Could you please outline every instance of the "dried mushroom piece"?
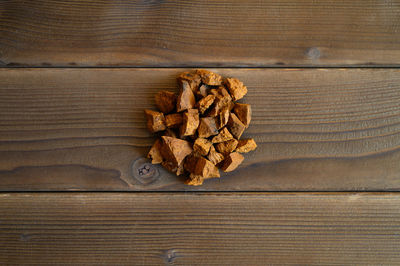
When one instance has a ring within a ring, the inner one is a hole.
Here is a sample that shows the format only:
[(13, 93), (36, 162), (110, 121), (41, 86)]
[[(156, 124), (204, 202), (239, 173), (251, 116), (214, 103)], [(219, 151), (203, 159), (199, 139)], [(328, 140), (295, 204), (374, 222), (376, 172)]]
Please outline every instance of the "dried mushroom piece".
[(209, 153), (207, 157), (212, 163), (216, 165), (221, 162), (224, 158), (224, 156), (220, 153), (219, 153), (216, 151), (214, 146), (212, 145), (210, 148), (210, 149)]
[(147, 120), (147, 127), (149, 131), (153, 133), (155, 132), (162, 131), (166, 129), (165, 120), (164, 114), (162, 113), (146, 109), (147, 110), (144, 110)]
[(221, 164), (221, 169), (225, 172), (229, 172), (234, 170), (241, 164), (244, 159), (243, 155), (237, 152), (233, 152), (228, 155)]
[(177, 100), (177, 96), (172, 92), (163, 90), (163, 91), (158, 92), (155, 97), (155, 102), (157, 107), (162, 113), (166, 114), (171, 112), (175, 110)]
[(207, 70), (197, 70), (196, 73), (200, 75), (201, 79), (201, 80), (204, 84), (216, 86), (214, 85), (221, 85), (222, 83), (222, 76)]
[(230, 113), (230, 116), (228, 121), (227, 126), (229, 130), (236, 139), (239, 139), (243, 133), (246, 127), (245, 126), (234, 113)]
[(234, 104), (233, 104), (231, 96), (229, 94), (225, 88), (221, 86), (217, 89), (210, 90), (215, 97), (214, 103), (212, 108), (208, 114), (206, 115), (211, 116), (216, 117), (222, 110), (227, 109), (231, 110), (232, 109)]
[(197, 94), (198, 96), (202, 97), (206, 97), (208, 95), (209, 87), (209, 86), (204, 84), (200, 86), (198, 91)]
[(229, 108), (224, 108), (218, 115), (218, 129), (220, 129), (226, 125), (228, 123), (230, 114)]
[(215, 96), (213, 95), (207, 95), (207, 96), (203, 98), (198, 101), (197, 106), (201, 114), (205, 114), (204, 113), (213, 103), (215, 99)]
[(182, 87), (183, 85), (183, 81), (185, 81), (189, 86), (193, 92), (194, 93), (196, 93), (198, 90), (199, 86), (201, 82), (201, 78), (200, 75), (195, 72), (188, 71), (180, 74), (177, 79), (178, 80), (178, 84)]
[(187, 141), (180, 139), (166, 136), (162, 136), (162, 146), (161, 153), (165, 161), (173, 163), (176, 166), (180, 165), (183, 161), (187, 155), (191, 154), (193, 150), (190, 143)]
[(235, 105), (233, 109), (233, 111), (239, 119), (245, 126), (247, 129), (249, 125), (250, 124), (252, 112), (251, 107), (249, 104), (235, 103)]
[(251, 121), (251, 105), (235, 102), (247, 93), (247, 89), (242, 82), (234, 78), (228, 78), (224, 82), (222, 76), (207, 70), (198, 70), (181, 73), (177, 78), (180, 89), (178, 97), (174, 92), (162, 90), (155, 95), (155, 102), (160, 112), (145, 110), (147, 121), (147, 127), (150, 132), (160, 132), (161, 138), (156, 140), (146, 157), (151, 159), (153, 164), (160, 164), (166, 169), (178, 175), (190, 173), (189, 177), (184, 183), (195, 186), (203, 184), (204, 180), (209, 178), (220, 177), (219, 167), (226, 172), (232, 171), (237, 168), (244, 158), (240, 153), (246, 153), (255, 149), (257, 145), (253, 139), (240, 139), (244, 131), (249, 125)]
[(153, 164), (157, 164), (162, 163), (163, 159), (162, 155), (161, 154), (161, 150), (162, 144), (160, 140), (158, 138), (154, 143), (147, 156), (148, 159), (149, 157), (152, 161), (150, 162)]
[(243, 98), (247, 93), (247, 87), (243, 85), (243, 83), (239, 80), (235, 78), (227, 78), (226, 81), (226, 85), (229, 91), (232, 96), (233, 100), (236, 101)]
[(193, 148), (194, 151), (201, 155), (206, 156), (208, 153), (212, 145), (212, 143), (208, 140), (204, 138), (197, 138), (194, 143)]
[(235, 151), (238, 152), (243, 153), (247, 153), (256, 149), (257, 147), (257, 145), (253, 138), (249, 139), (245, 139), (239, 140), (238, 144)]
[(211, 117), (205, 117), (200, 119), (200, 124), (197, 131), (198, 131), (198, 136), (204, 138), (205, 138), (209, 137), (213, 135), (217, 135), (218, 133), (216, 122), (215, 118)]
[(175, 128), (179, 127), (182, 123), (183, 121), (182, 114), (180, 113), (173, 113), (175, 114), (170, 114), (165, 116), (165, 123), (168, 128)]
[(202, 176), (204, 179), (213, 178), (219, 178), (220, 176), (220, 174), (218, 168), (211, 162), (203, 157), (199, 157), (199, 160), (197, 161), (195, 170), (194, 174)]
[(226, 155), (232, 152), (236, 149), (238, 142), (236, 139), (232, 139), (230, 140), (216, 144), (216, 150), (224, 155)]
[(185, 184), (194, 186), (198, 186), (203, 184), (204, 180), (204, 178), (202, 176), (193, 174), (191, 173), (189, 177), (185, 182)]
[(182, 125), (180, 129), (180, 133), (181, 137), (186, 136), (190, 136), (195, 134), (200, 122), (199, 119), (199, 114), (197, 109), (189, 109), (187, 112), (183, 113), (183, 120)]
[(185, 111), (185, 110), (194, 108), (194, 107), (196, 103), (195, 97), (192, 90), (191, 89), (188, 82), (186, 81), (182, 81), (182, 87), (179, 94), (177, 101), (177, 107), (176, 105), (177, 112), (180, 112)]
[(218, 135), (212, 138), (212, 143), (217, 143), (224, 142), (228, 140), (233, 139), (233, 137), (232, 135), (226, 127), (220, 131)]

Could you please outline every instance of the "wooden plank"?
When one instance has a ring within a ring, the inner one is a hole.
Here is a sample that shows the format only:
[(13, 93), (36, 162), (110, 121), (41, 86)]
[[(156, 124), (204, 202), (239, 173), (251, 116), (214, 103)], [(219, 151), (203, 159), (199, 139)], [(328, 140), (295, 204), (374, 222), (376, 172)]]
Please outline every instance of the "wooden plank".
[(253, 137), (259, 145), (258, 150), (245, 155), (245, 162), (235, 171), (225, 175), (220, 179), (208, 180), (203, 187), (191, 187), (183, 185), (183, 180), (169, 173), (159, 166), (150, 166), (152, 170), (150, 175), (139, 175), (139, 169), (149, 163), (144, 159), (155, 138), (146, 130), (143, 109), (154, 108), (154, 94), (161, 89), (176, 89), (175, 76), (184, 69), (0, 69), (0, 190), (172, 190), (317, 191), (354, 191), (399, 190), (400, 186), (400, 69), (219, 69), (215, 71), (226, 76), (238, 77), (248, 85), (249, 92), (244, 101), (253, 105), (253, 121), (243, 137)]
[(283, 1), (234, 0), (212, 1), (181, 1), (177, 0), (115, 1), (88, 0), (80, 1), (57, 1), (41, 0), (33, 1), (12, 0), (0, 2), (0, 63), (5, 66), (190, 66), (222, 66), (226, 67), (243, 66), (275, 66), (290, 65), (294, 66), (399, 65), (400, 59), (400, 48), (399, 19), (400, 5), (399, 1), (362, 0), (348, 1), (338, 1), (334, 0), (320, 1), (287, 0)]
[(328, 265), (394, 265), (400, 263), (400, 199), (398, 194), (316, 194), (298, 193), (290, 194), (274, 193), (270, 194), (252, 193), (211, 194), (177, 193), (51, 193), (29, 194), (0, 194), (0, 261), (1, 265), (18, 264), (63, 264), (162, 265), (166, 264), (181, 265), (264, 265), (269, 264)]

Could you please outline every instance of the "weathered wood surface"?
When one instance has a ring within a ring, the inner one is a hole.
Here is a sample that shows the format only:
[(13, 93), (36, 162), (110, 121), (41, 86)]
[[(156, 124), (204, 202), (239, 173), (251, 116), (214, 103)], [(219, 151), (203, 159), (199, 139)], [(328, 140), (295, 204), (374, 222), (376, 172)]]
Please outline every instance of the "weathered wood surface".
[(362, 0), (350, 1), (303, 1), (299, 0), (281, 1), (246, 1), (234, 0), (212, 1), (147, 0), (139, 1), (102, 1), (98, 0), (72, 1), (56, 1), (42, 0), (32, 1), (11, 0), (0, 2), (0, 64), (4, 66), (206, 66), (223, 66), (227, 67), (248, 66), (275, 66), (290, 65), (294, 66), (399, 65), (400, 59), (400, 34), (399, 1)]
[(207, 181), (204, 186), (195, 188), (184, 185), (182, 179), (168, 173), (159, 166), (154, 166), (150, 175), (142, 176), (138, 170), (149, 162), (143, 159), (155, 138), (146, 130), (143, 108), (154, 108), (154, 94), (161, 89), (176, 89), (175, 77), (182, 69), (0, 69), (0, 190), (100, 190), (182, 190), (247, 191), (381, 191), (399, 190), (400, 186), (400, 100), (400, 70), (393, 69), (217, 69), (217, 73), (242, 79), (250, 90), (244, 101), (253, 106), (253, 121), (244, 136), (254, 137), (259, 145), (257, 150), (245, 156), (245, 160), (239, 169), (218, 179)]
[(42, 193), (35, 194), (17, 193), (13, 194), (0, 194), (0, 261), (1, 265), (18, 264), (55, 264), (170, 265), (264, 265), (269, 264), (328, 265), (394, 265), (400, 263), (400, 199), (397, 193), (372, 194), (366, 193), (356, 194), (264, 193), (232, 193), (228, 194), (190, 193)]

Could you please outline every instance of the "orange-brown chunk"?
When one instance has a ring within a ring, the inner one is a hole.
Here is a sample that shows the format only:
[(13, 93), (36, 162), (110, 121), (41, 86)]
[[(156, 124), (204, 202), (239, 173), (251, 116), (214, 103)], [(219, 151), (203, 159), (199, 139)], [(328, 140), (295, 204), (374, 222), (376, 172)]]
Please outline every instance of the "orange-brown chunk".
[(174, 173), (178, 176), (184, 173), (184, 170), (183, 163), (179, 164), (181, 165), (176, 165), (172, 162), (167, 161), (163, 161), (161, 164), (164, 168), (173, 173)]
[(199, 111), (202, 114), (212, 105), (215, 99), (215, 96), (213, 95), (207, 95), (207, 96), (199, 100), (197, 104)]
[(234, 101), (236, 101), (244, 97), (245, 94), (247, 94), (247, 87), (243, 85), (243, 83), (239, 80), (235, 78), (227, 78), (226, 81), (226, 85)]
[(223, 153), (221, 154), (226, 155), (232, 152), (236, 149), (238, 142), (236, 139), (232, 139), (230, 140), (216, 144), (216, 148), (218, 152)]
[(222, 76), (207, 70), (197, 70), (197, 74), (199, 74), (203, 83), (209, 85), (213, 85), (213, 86), (222, 84)]
[(230, 113), (229, 122), (228, 120), (227, 126), (232, 135), (237, 139), (239, 139), (243, 133), (246, 127), (245, 126), (234, 113)]
[(216, 151), (214, 146), (212, 145), (210, 149), (209, 153), (207, 157), (209, 161), (210, 160), (214, 165), (216, 165), (221, 162), (224, 158), (224, 156), (220, 153), (219, 153)]
[(230, 114), (229, 108), (225, 108), (221, 110), (221, 111), (218, 115), (218, 129), (220, 129), (226, 125), (228, 123)]
[(193, 150), (203, 156), (207, 155), (209, 151), (211, 146), (212, 146), (212, 143), (208, 140), (204, 138), (197, 138), (195, 141), (193, 146)]
[(187, 112), (183, 113), (183, 120), (182, 125), (180, 129), (180, 133), (181, 137), (185, 136), (189, 136), (194, 135), (196, 131), (199, 126), (200, 121), (199, 118), (199, 114), (197, 109), (189, 109)]
[(163, 90), (165, 91), (160, 91), (156, 94), (155, 99), (156, 106), (157, 106), (159, 110), (165, 114), (172, 112), (175, 109), (176, 105), (177, 98), (175, 93), (168, 91)]
[(195, 97), (187, 81), (183, 80), (182, 83), (182, 87), (179, 94), (177, 101), (177, 107), (176, 105), (177, 112), (180, 112), (188, 109), (192, 109), (195, 105), (196, 104)]
[(163, 160), (161, 153), (162, 144), (160, 140), (158, 138), (154, 143), (147, 156), (147, 158), (149, 158), (153, 161), (150, 163), (154, 164), (158, 164), (162, 162)]
[(236, 148), (236, 152), (245, 153), (255, 150), (257, 147), (257, 145), (253, 138), (249, 138), (251, 139), (247, 139), (239, 140), (238, 144)]
[(245, 126), (247, 129), (249, 125), (250, 124), (252, 112), (251, 107), (249, 104), (235, 103), (235, 105), (233, 109), (233, 111), (239, 119)]
[(219, 134), (218, 133), (217, 126), (216, 127), (216, 122), (215, 118), (211, 117), (205, 117), (200, 119), (200, 124), (198, 128), (198, 136), (204, 138), (210, 137), (210, 136)]
[(211, 91), (215, 97), (214, 103), (213, 107), (208, 114), (208, 116), (212, 116), (214, 117), (218, 115), (223, 109), (232, 109), (233, 105), (231, 96), (229, 94), (223, 86), (220, 86), (217, 90), (213, 89)]
[(206, 97), (208, 93), (209, 87), (209, 86), (204, 84), (199, 87), (198, 95), (201, 97)]
[(189, 178), (185, 181), (185, 184), (194, 186), (198, 186), (203, 184), (204, 178), (202, 176), (193, 174), (191, 173)]
[(165, 116), (165, 122), (167, 127), (170, 128), (175, 128), (179, 127), (182, 123), (183, 122), (183, 118), (181, 113), (173, 113), (175, 114), (170, 114)]
[(213, 163), (206, 159), (202, 157), (199, 157), (197, 162), (194, 174), (199, 175), (205, 178), (205, 179), (210, 178), (216, 177), (220, 177), (220, 174), (218, 169)]
[(229, 172), (234, 170), (241, 164), (244, 159), (243, 155), (239, 154), (241, 153), (233, 152), (228, 155), (221, 164), (222, 164), (221, 169), (225, 172)]
[(179, 84), (182, 86), (183, 81), (186, 81), (193, 92), (194, 93), (198, 91), (198, 88), (201, 82), (201, 78), (200, 75), (193, 71), (188, 71), (180, 74), (177, 79)]
[(162, 136), (162, 146), (161, 153), (165, 161), (172, 163), (176, 167), (180, 165), (183, 161), (187, 155), (191, 154), (193, 150), (190, 143), (187, 141), (176, 138), (166, 136)]
[(223, 142), (228, 140), (233, 139), (233, 137), (232, 135), (226, 127), (220, 131), (218, 135), (212, 138), (212, 143), (218, 143)]
[(144, 110), (147, 120), (147, 127), (149, 131), (153, 133), (156, 132), (161, 131), (166, 129), (165, 122), (165, 118), (163, 114), (163, 113), (158, 112), (146, 109), (147, 110)]

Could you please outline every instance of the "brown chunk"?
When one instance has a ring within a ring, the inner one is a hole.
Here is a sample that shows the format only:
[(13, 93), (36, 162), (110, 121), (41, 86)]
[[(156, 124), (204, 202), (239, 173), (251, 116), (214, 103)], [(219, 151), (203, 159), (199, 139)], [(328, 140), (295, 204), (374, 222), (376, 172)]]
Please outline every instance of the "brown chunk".
[(221, 111), (218, 115), (218, 129), (220, 129), (226, 125), (228, 123), (230, 114), (229, 108), (225, 108), (221, 110)]
[(207, 95), (207, 96), (198, 101), (197, 105), (199, 110), (201, 114), (205, 114), (204, 113), (213, 103), (215, 99), (215, 96), (213, 95)]
[(227, 78), (226, 81), (226, 85), (234, 101), (236, 101), (244, 97), (245, 94), (247, 94), (247, 87), (243, 85), (243, 83), (239, 80), (235, 78)]
[(155, 99), (156, 106), (157, 106), (159, 110), (165, 114), (172, 112), (175, 109), (176, 105), (177, 98), (175, 93), (168, 91), (163, 90), (165, 91), (160, 91), (156, 94)]
[(204, 138), (210, 137), (210, 136), (219, 134), (216, 126), (216, 122), (215, 118), (211, 117), (200, 118), (200, 124), (198, 128), (198, 136)]
[(214, 146), (212, 145), (210, 149), (209, 153), (207, 157), (214, 165), (216, 165), (224, 159), (224, 156), (220, 153), (219, 153), (216, 151)]
[(184, 72), (179, 75), (177, 79), (178, 80), (178, 84), (182, 87), (183, 80), (184, 82), (185, 80), (193, 92), (194, 93), (196, 93), (201, 82), (201, 78), (200, 75), (193, 71), (187, 71), (189, 72)]
[(207, 155), (209, 151), (211, 146), (212, 146), (212, 143), (208, 140), (204, 138), (197, 138), (195, 141), (193, 146), (193, 150), (203, 156)]
[(203, 83), (209, 85), (218, 85), (222, 84), (222, 76), (207, 70), (196, 70), (197, 74), (199, 74)]
[(171, 172), (176, 174), (178, 176), (184, 173), (184, 169), (183, 164), (182, 162), (180, 165), (175, 165), (174, 163), (166, 161), (163, 161), (161, 164), (164, 168)]
[(180, 129), (180, 133), (181, 137), (186, 136), (194, 135), (196, 131), (199, 126), (200, 121), (199, 118), (199, 114), (197, 109), (189, 109), (187, 112), (183, 113), (183, 120), (182, 125)]
[(160, 140), (161, 139), (157, 139), (154, 143), (147, 156), (147, 158), (149, 158), (153, 161), (150, 163), (154, 164), (158, 164), (162, 162), (163, 160), (161, 153), (162, 144)]
[(239, 140), (238, 144), (236, 148), (236, 152), (245, 153), (255, 150), (257, 147), (257, 145), (253, 138), (249, 139), (247, 139)]
[(173, 164), (173, 166), (177, 167), (182, 163), (186, 156), (190, 154), (193, 150), (190, 143), (187, 141), (176, 138), (166, 136), (162, 136), (162, 146), (161, 153), (165, 161), (169, 162)]
[(185, 158), (184, 165), (184, 169), (191, 173), (194, 173), (195, 171), (196, 165), (198, 160), (200, 156), (193, 152), (193, 153), (189, 155)]
[(183, 122), (183, 118), (181, 113), (173, 113), (175, 114), (170, 114), (165, 116), (165, 122), (167, 127), (170, 128), (175, 128), (179, 127), (182, 123)]
[(206, 97), (208, 93), (209, 87), (209, 86), (204, 84), (202, 85), (201, 85), (197, 94), (202, 97)]
[(226, 155), (232, 152), (236, 149), (238, 142), (236, 139), (232, 139), (230, 140), (216, 144), (216, 148), (218, 152), (223, 153), (221, 154)]
[(156, 132), (161, 131), (166, 129), (165, 122), (165, 118), (163, 114), (163, 113), (158, 112), (146, 109), (144, 110), (147, 120), (147, 127), (149, 131), (153, 133)]
[(192, 109), (195, 105), (196, 101), (195, 102), (195, 97), (187, 81), (182, 81), (182, 87), (179, 95), (177, 101), (177, 108), (176, 106), (177, 112), (180, 112), (188, 109)]
[(213, 163), (206, 159), (202, 157), (199, 157), (197, 161), (195, 170), (194, 174), (204, 177), (204, 179), (216, 177), (220, 177), (220, 174), (218, 169)]
[(245, 126), (234, 113), (230, 113), (229, 122), (228, 120), (227, 126), (232, 135), (237, 139), (239, 139), (243, 133), (246, 127)]
[(226, 89), (222, 86), (221, 86), (215, 91), (217, 92), (213, 91), (215, 98), (213, 107), (209, 113), (208, 112), (208, 116), (212, 116), (214, 117), (218, 115), (221, 111), (228, 108), (229, 110), (232, 109), (233, 105), (231, 96), (229, 94)]
[(185, 184), (195, 186), (202, 185), (204, 180), (204, 178), (202, 176), (193, 174), (191, 172), (189, 179), (188, 178), (185, 182)]
[(250, 124), (252, 112), (251, 107), (249, 104), (235, 103), (233, 110), (233, 111), (239, 119), (245, 126), (247, 129), (249, 125)]
[(234, 170), (241, 164), (244, 159), (243, 155), (237, 152), (233, 152), (228, 155), (221, 164), (221, 169), (225, 172), (229, 172)]
[(218, 135), (212, 138), (212, 143), (220, 143), (228, 140), (233, 139), (233, 137), (232, 135), (226, 127), (220, 131)]

